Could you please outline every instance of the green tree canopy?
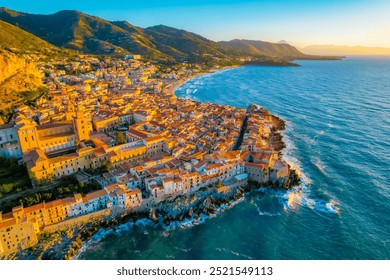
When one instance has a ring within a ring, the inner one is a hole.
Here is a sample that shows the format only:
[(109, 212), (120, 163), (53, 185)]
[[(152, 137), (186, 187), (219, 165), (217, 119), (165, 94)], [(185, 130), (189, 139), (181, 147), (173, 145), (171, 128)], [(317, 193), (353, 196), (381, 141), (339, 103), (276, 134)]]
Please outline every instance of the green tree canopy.
[(116, 141), (118, 145), (123, 144), (126, 142), (125, 136), (124, 135), (121, 131), (117, 131), (116, 134)]

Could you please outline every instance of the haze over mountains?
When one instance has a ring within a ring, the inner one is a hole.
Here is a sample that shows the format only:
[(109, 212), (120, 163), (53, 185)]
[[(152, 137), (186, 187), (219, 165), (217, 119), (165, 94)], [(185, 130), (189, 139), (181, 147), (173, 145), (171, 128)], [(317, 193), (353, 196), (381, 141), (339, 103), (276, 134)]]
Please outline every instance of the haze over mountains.
[(314, 59), (314, 57), (308, 55), (303, 53), (283, 40), (278, 43), (273, 43), (261, 41), (247, 40), (240, 40), (236, 39), (229, 41), (222, 41), (218, 43), (222, 45), (239, 49), (242, 51), (253, 55), (268, 56), (272, 57), (275, 56), (289, 60), (290, 58), (297, 59)]
[(327, 45), (312, 45), (299, 49), (307, 54), (330, 55), (390, 55), (390, 48), (376, 47), (353, 46), (347, 46)]
[(191, 32), (162, 25), (145, 28), (137, 27), (125, 21), (108, 21), (104, 19), (82, 13), (78, 11), (67, 10), (48, 15), (29, 14), (15, 11), (5, 8), (0, 8), (0, 19), (24, 30), (58, 47), (76, 50), (84, 53), (114, 55), (138, 54), (158, 60), (175, 61), (186, 61), (200, 63), (206, 63), (211, 57), (216, 60), (242, 56), (251, 56), (264, 59), (281, 59), (285, 60), (302, 59), (317, 59), (321, 57), (305, 55), (289, 44), (283, 44), (244, 40), (234, 40), (227, 42), (215, 42)]

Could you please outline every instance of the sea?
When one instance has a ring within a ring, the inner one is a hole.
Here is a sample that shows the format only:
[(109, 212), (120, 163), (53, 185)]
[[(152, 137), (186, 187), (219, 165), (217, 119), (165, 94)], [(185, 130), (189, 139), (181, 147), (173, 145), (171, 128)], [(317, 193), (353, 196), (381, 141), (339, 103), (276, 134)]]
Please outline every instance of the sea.
[(85, 243), (77, 256), (78, 259), (211, 259), (250, 259), (281, 260), (384, 259), (390, 259), (390, 57), (349, 57), (339, 61), (296, 61), (301, 67), (255, 66), (246, 66), (218, 71), (191, 79), (176, 90), (177, 96), (194, 100), (247, 108), (253, 102), (286, 120), (284, 136), (287, 145), (282, 157), (298, 170), (303, 184), (290, 191), (263, 188), (245, 197), (234, 205), (219, 209), (215, 217), (205, 217), (199, 225), (187, 222), (168, 227), (157, 227), (147, 220), (121, 225), (115, 230), (101, 230)]

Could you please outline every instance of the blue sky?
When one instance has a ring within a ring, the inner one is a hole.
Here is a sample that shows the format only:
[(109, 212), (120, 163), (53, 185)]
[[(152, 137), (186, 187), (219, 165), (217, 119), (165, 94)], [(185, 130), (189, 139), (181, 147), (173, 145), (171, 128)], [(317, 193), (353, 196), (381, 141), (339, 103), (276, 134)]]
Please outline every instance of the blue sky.
[(46, 1), (36, 0), (0, 0), (0, 6), (31, 13), (49, 14), (64, 9), (74, 9), (110, 20), (126, 20), (135, 25), (145, 27), (162, 24), (194, 32), (213, 40), (248, 39), (262, 40), (276, 42), (283, 39), (294, 45), (301, 46), (316, 44), (356, 45), (390, 47), (390, 1), (386, 0), (347, 0), (343, 1), (329, 0), (298, 0), (294, 1), (278, 0), (270, 1), (262, 0), (254, 1), (212, 0), (208, 1), (200, 0), (165, 1), (99, 0), (50, 0)]

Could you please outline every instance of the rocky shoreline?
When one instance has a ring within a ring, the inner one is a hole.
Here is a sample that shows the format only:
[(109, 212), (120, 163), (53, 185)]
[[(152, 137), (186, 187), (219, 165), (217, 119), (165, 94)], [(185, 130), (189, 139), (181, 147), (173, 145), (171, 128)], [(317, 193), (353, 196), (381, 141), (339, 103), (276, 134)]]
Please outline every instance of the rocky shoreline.
[[(22, 259), (65, 260), (78, 258), (83, 247), (87, 247), (89, 242), (100, 230), (107, 231), (116, 231), (120, 225), (131, 223), (135, 224), (139, 221), (145, 219), (156, 226), (161, 228), (191, 225), (197, 225), (206, 219), (215, 215), (219, 209), (233, 206), (244, 198), (244, 195), (250, 193), (263, 187), (291, 189), (295, 186), (300, 184), (300, 178), (296, 171), (289, 166), (289, 178), (283, 185), (269, 182), (261, 184), (249, 180), (246, 186), (233, 188), (227, 193), (218, 193), (213, 185), (208, 188), (204, 187), (192, 193), (177, 197), (173, 200), (165, 201), (159, 203), (145, 212), (128, 212), (118, 215), (112, 214), (102, 219), (95, 219), (79, 225), (75, 225), (50, 233), (45, 232), (39, 236), (39, 240), (37, 244), (29, 249), (12, 254), (6, 257), (6, 259)], [(271, 139), (274, 150), (280, 153), (286, 147), (281, 133), (285, 128), (285, 121), (278, 117), (270, 114), (264, 109), (272, 119), (276, 129), (271, 132)], [(181, 84), (195, 77), (193, 76), (171, 85), (168, 92), (173, 92)], [(195, 76), (207, 74), (208, 73), (200, 73)], [(227, 67), (220, 70), (232, 67)], [(256, 105), (253, 104), (248, 107)]]
[(280, 187), (266, 184), (258, 184), (254, 182), (249, 182), (246, 186), (233, 189), (227, 193), (217, 193), (214, 188), (203, 188), (194, 193), (177, 197), (173, 200), (159, 203), (148, 211), (142, 212), (127, 212), (120, 215), (112, 215), (100, 220), (95, 220), (85, 223), (80, 226), (71, 226), (67, 228), (50, 233), (44, 233), (40, 235), (38, 244), (26, 250), (17, 252), (6, 257), (6, 259), (17, 260), (60, 260), (79, 259), (82, 248), (88, 247), (88, 241), (101, 230), (116, 232), (120, 226), (129, 223), (137, 224), (137, 222), (145, 219), (151, 224), (161, 229), (179, 226), (183, 228), (190, 226), (198, 225), (206, 219), (215, 216), (217, 212), (223, 209), (232, 207), (236, 204), (244, 199), (244, 196), (265, 187), (274, 188)]

